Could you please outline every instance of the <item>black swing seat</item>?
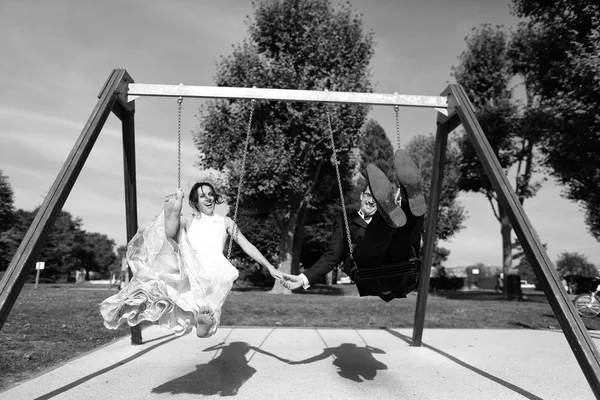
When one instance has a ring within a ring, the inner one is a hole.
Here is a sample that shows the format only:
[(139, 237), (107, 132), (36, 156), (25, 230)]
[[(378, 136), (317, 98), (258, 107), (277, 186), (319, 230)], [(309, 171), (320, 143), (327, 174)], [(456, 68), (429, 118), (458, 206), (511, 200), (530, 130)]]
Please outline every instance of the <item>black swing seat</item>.
[(405, 261), (390, 264), (370, 266), (361, 266), (354, 264), (351, 273), (351, 277), (357, 287), (360, 296), (378, 296), (387, 301), (382, 295), (388, 292), (396, 292), (396, 297), (406, 297), (406, 294), (413, 290), (418, 281), (421, 263), (421, 259), (416, 257)]

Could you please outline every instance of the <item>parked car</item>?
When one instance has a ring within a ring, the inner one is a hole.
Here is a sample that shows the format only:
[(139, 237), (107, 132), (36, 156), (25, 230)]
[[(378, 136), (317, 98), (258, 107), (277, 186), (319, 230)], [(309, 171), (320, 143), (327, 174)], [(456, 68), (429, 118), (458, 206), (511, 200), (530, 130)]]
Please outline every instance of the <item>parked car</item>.
[(533, 284), (528, 283), (526, 280), (521, 280), (521, 289), (534, 289), (537, 287)]

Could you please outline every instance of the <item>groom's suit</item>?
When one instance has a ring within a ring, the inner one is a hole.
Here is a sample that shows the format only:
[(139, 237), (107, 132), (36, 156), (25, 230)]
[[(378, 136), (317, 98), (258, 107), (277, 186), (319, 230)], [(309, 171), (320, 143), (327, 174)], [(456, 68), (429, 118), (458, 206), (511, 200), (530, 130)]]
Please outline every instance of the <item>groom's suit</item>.
[[(357, 264), (363, 267), (387, 264), (407, 260), (413, 257), (420, 257), (420, 250), (421, 232), (423, 225), (424, 217), (416, 217), (411, 214), (406, 203), (402, 202), (401, 206), (407, 217), (407, 221), (405, 225), (399, 228), (391, 228), (376, 211), (368, 225), (357, 211), (353, 211), (348, 214), (348, 221), (353, 250), (353, 257)], [(353, 279), (348, 241), (342, 214), (335, 221), (328, 248), (314, 265), (303, 273), (311, 285), (334, 268), (339, 262), (344, 261), (343, 271)], [(402, 289), (388, 297), (403, 297), (416, 285), (416, 279), (406, 283), (410, 288)]]

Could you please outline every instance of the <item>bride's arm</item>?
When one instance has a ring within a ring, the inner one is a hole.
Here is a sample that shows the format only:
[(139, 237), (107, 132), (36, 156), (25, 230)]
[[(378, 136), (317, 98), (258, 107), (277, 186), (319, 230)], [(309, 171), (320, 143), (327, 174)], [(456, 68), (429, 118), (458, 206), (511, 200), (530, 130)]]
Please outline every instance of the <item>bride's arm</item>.
[(270, 274), (277, 279), (282, 279), (281, 272), (276, 269), (262, 254), (253, 244), (248, 241), (237, 226), (235, 230), (235, 235), (233, 235), (234, 227), (235, 225), (232, 219), (228, 217), (225, 217), (225, 223), (228, 233), (234, 237), (234, 239), (246, 254), (252, 258), (257, 262), (269, 270)]

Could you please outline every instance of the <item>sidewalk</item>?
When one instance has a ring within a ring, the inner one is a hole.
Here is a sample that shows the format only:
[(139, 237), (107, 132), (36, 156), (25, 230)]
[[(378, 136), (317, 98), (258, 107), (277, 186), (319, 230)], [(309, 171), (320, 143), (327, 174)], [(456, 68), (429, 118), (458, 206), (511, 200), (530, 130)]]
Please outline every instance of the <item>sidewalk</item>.
[[(314, 328), (265, 328), (223, 327), (211, 338), (199, 339), (192, 334), (178, 338), (160, 327), (152, 326), (143, 331), (144, 345), (132, 346), (128, 337), (82, 356), (0, 394), (1, 400), (42, 399), (191, 399), (233, 396), (237, 399), (453, 399), (550, 399), (587, 400), (594, 396), (562, 332), (534, 330), (468, 330), (428, 329), (424, 331), (422, 347), (410, 347), (412, 329), (365, 330)], [(600, 345), (600, 336), (592, 332), (596, 345)]]

